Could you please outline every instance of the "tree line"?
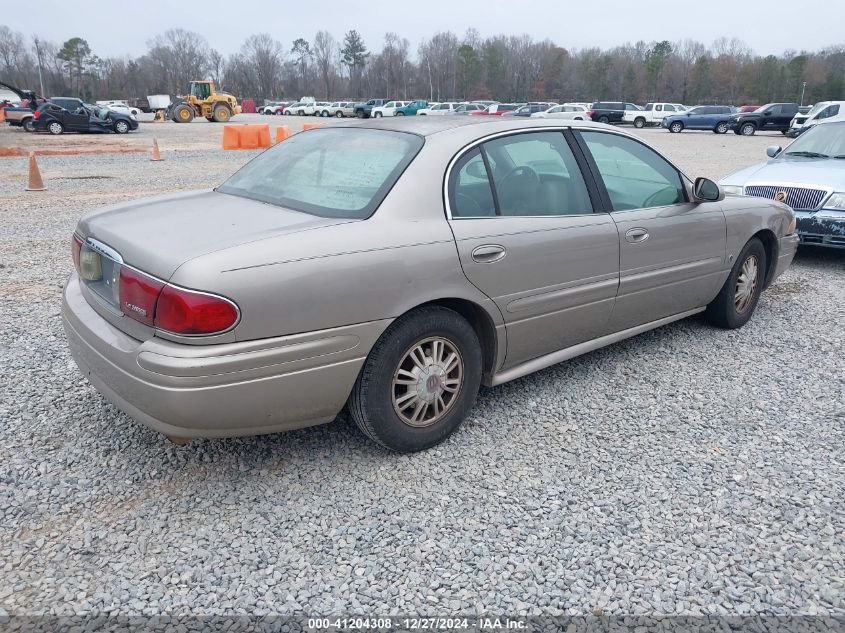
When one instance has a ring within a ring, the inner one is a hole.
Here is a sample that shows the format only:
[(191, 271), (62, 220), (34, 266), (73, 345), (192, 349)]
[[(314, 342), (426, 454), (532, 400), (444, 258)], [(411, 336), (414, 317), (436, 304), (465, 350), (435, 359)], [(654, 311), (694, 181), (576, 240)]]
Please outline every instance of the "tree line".
[(189, 80), (209, 78), (239, 98), (253, 98), (260, 104), (266, 100), (295, 99), (307, 94), (322, 99), (381, 97), (392, 99), (422, 98), (430, 100), (489, 99), (520, 102), (534, 100), (575, 101), (619, 100), (641, 103), (648, 101), (733, 104), (822, 100), (845, 99), (845, 44), (814, 51), (786, 51), (780, 55), (758, 55), (739, 39), (720, 38), (709, 44), (691, 40), (628, 43), (610, 48), (569, 49), (547, 39), (540, 42), (527, 35), (482, 37), (474, 28), (460, 36), (447, 30), (424, 39), (413, 52), (409, 40), (389, 31), (377, 47), (370, 49), (354, 28), (338, 38), (326, 31), (284, 43), (266, 32), (249, 36), (237, 52), (225, 55), (213, 48), (201, 34), (181, 29), (169, 29), (148, 40), (146, 53), (137, 57), (100, 57), (82, 37), (73, 37), (59, 44), (0, 25), (0, 80), (50, 96), (78, 96), (86, 100), (141, 97), (151, 94), (185, 94)]

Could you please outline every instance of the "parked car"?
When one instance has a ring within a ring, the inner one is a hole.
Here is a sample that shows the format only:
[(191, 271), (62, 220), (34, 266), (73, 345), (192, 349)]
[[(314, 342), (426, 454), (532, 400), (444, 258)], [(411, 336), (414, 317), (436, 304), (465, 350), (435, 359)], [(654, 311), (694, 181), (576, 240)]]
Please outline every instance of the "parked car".
[(64, 289), (62, 315), (71, 353), (84, 375), (109, 401), (142, 423), (174, 438), (247, 435), (280, 431), (332, 421), (345, 406), (362, 431), (378, 443), (397, 451), (416, 451), (438, 444), (456, 430), (472, 407), (481, 383), (493, 387), (594, 349), (701, 312), (716, 326), (738, 329), (750, 319), (762, 291), (789, 266), (795, 252), (794, 215), (787, 206), (769, 200), (725, 197), (717, 184), (703, 177), (692, 181), (662, 155), (630, 134), (585, 123), (523, 119), (446, 119), (342, 124), (303, 132), (257, 156), (217, 188), (134, 201), (83, 215), (71, 239), (75, 269)]
[(465, 116), (471, 113), (484, 110), (487, 106), (481, 103), (464, 103), (457, 106), (452, 114)]
[(726, 177), (721, 181), (725, 191), (734, 194), (774, 199), (792, 207), (797, 218), (797, 232), (802, 243), (837, 248), (845, 248), (845, 119), (823, 121), (811, 127), (783, 150), (779, 145), (767, 148), (768, 161), (739, 171)]
[(837, 116), (841, 113), (845, 113), (845, 101), (823, 101), (818, 103), (810, 110), (806, 114), (798, 113), (793, 117), (786, 135), (793, 138), (798, 136), (805, 126), (811, 126), (823, 120)]
[(643, 110), (634, 103), (612, 102), (595, 102), (588, 111), (588, 116), (594, 121), (602, 123), (619, 123), (623, 122), (625, 112), (639, 112)]
[(679, 133), (685, 130), (709, 130), (721, 135), (729, 130), (729, 120), (732, 115), (732, 110), (730, 106), (716, 106), (697, 106), (687, 111), (682, 113), (664, 117), (661, 123), (662, 127), (674, 133)]
[(799, 107), (797, 103), (773, 103), (762, 106), (753, 112), (739, 113), (732, 115), (729, 121), (730, 128), (737, 134), (748, 136), (754, 135), (758, 131), (774, 131), (786, 133), (794, 116), (798, 113)]
[(48, 132), (54, 135), (59, 135), (65, 132), (96, 133), (111, 132), (122, 134), (138, 129), (138, 123), (135, 117), (112, 110), (108, 107), (85, 104), (79, 100), (72, 101), (78, 101), (78, 105), (71, 110), (65, 108), (52, 101), (42, 105), (34, 114), (33, 125), (35, 132)]
[(589, 120), (587, 113), (587, 109), (583, 105), (569, 104), (556, 105), (549, 108), (543, 112), (538, 112), (531, 115), (532, 118), (551, 118), (575, 120)]
[(364, 103), (356, 103), (354, 107), (354, 115), (358, 118), (364, 119), (370, 117), (373, 108), (381, 106), (385, 104), (388, 101), (384, 99), (372, 99)]
[(460, 104), (455, 102), (441, 102), (443, 103), (430, 104), (428, 108), (422, 109), (417, 112), (418, 115), (445, 116), (453, 114), (455, 110)]
[(490, 105), (484, 109), (471, 112), (468, 114), (475, 116), (501, 116), (505, 113), (517, 109), (521, 104), (496, 103)]
[[(318, 114), (318, 108), (323, 107), (317, 101), (300, 101), (297, 106), (293, 109), (293, 113), (299, 116), (312, 116)], [(324, 105), (328, 105), (324, 101)]]
[(297, 109), (301, 106), (306, 105), (297, 101), (283, 108), (282, 113), (284, 115), (293, 115), (297, 114)]
[(259, 113), (263, 115), (275, 115), (278, 107), (282, 105), (282, 109), (290, 103), (279, 101), (268, 101), (259, 109)]
[(407, 102), (403, 101), (392, 100), (387, 102), (383, 105), (374, 107), (371, 111), (371, 116), (377, 118), (394, 116), (397, 109), (405, 106)]
[(404, 106), (396, 108), (394, 112), (394, 116), (412, 116), (417, 115), (419, 111), (428, 107), (429, 103), (424, 100), (415, 100), (417, 101), (406, 102)]
[(121, 101), (112, 100), (110, 101), (97, 101), (95, 105), (107, 107), (117, 112), (128, 114), (137, 118), (141, 111), (139, 108), (129, 106), (129, 105)]
[(545, 102), (539, 102), (537, 103), (531, 103), (523, 105), (509, 112), (503, 113), (503, 116), (516, 116), (529, 117), (536, 113), (544, 112), (552, 106), (557, 104)]
[(318, 114), (322, 117), (334, 117), (338, 118), (349, 117), (354, 117), (354, 107), (355, 103), (350, 101), (336, 101), (320, 108)]
[(625, 110), (623, 114), (623, 122), (630, 123), (637, 129), (653, 125), (661, 125), (664, 118), (668, 116), (672, 116), (686, 111), (683, 105), (671, 103), (647, 103), (641, 111), (633, 110)]

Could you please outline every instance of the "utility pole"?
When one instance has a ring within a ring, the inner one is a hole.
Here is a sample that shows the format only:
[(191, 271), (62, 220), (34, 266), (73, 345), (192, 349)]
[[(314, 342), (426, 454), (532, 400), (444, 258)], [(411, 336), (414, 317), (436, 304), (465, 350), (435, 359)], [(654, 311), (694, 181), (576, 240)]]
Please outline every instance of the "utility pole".
[(38, 70), (40, 90), (39, 97), (44, 97), (45, 95), (42, 72), (42, 59), (40, 43), (37, 36), (33, 38), (36, 51), (37, 60), (38, 64)]
[(800, 107), (803, 107), (803, 101), (807, 82), (803, 80), (802, 85), (802, 90), (800, 102)]

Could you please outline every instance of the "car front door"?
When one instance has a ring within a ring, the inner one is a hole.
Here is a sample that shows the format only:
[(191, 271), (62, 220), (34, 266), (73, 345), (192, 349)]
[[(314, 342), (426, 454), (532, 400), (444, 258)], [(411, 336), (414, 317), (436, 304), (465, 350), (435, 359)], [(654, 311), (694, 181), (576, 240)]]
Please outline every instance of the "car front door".
[(759, 126), (759, 130), (763, 131), (770, 130), (777, 126), (781, 111), (781, 106), (775, 105), (770, 107), (762, 113)]
[(90, 128), (90, 115), (87, 109), (81, 106), (72, 111), (64, 110), (61, 117), (64, 128), (68, 131), (79, 132), (87, 132)]
[(467, 150), (450, 169), (448, 186), (450, 219), (464, 273), (470, 281), (496, 303), (504, 318), (507, 335), (506, 366), (511, 366), (605, 334), (618, 286), (619, 243), (616, 228), (609, 214), (593, 212), (593, 199), (598, 200), (596, 191), (591, 195), (577, 159), (564, 132), (551, 130), (500, 136)]
[(608, 132), (581, 131), (579, 135), (606, 194), (605, 203), (613, 209), (611, 215), (617, 226), (620, 249), (620, 285), (610, 325), (615, 332), (702, 307), (714, 298), (723, 279), (726, 253), (726, 222), (720, 203), (697, 203), (689, 200), (688, 185), (677, 169), (651, 148), (630, 137)]

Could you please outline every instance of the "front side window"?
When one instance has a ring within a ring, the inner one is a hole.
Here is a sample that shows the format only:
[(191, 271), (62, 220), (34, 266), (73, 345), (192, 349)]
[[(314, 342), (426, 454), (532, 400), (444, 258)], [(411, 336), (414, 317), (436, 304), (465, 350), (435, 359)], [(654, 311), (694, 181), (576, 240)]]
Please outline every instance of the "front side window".
[(244, 197), (323, 217), (365, 219), (372, 214), (423, 145), (423, 139), (417, 135), (387, 130), (327, 128), (294, 136), (264, 152), (248, 163), (216, 190), (222, 193)]
[(614, 211), (623, 211), (679, 204), (687, 201), (681, 175), (671, 164), (653, 150), (639, 142), (621, 135), (598, 132), (581, 132), (582, 136), (594, 160), (609, 195)]
[[(483, 144), (480, 150), (474, 149), (461, 170), (457, 164), (451, 185), (453, 217), (488, 215), (513, 216), (552, 216), (586, 214), (592, 213), (591, 201), (579, 167), (567, 142), (561, 132), (536, 132), (494, 139)], [(486, 192), (490, 186), (487, 175), (491, 175), (493, 198), (488, 198)], [(490, 203), (495, 199), (495, 206), (490, 214)]]

